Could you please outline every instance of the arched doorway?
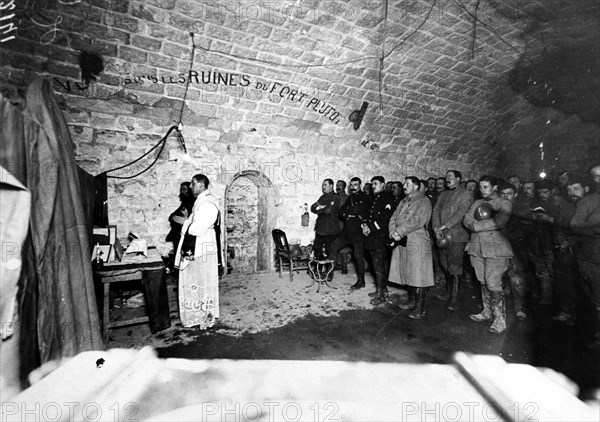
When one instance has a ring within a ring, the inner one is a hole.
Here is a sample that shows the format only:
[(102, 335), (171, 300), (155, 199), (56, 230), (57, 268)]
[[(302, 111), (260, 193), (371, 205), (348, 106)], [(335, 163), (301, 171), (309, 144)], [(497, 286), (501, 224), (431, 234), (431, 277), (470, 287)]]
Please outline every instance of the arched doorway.
[(271, 181), (262, 173), (254, 170), (248, 170), (236, 174), (226, 189), (225, 196), (225, 206), (226, 248), (228, 261), (231, 265), (227, 272), (240, 274), (273, 271), (273, 249), (271, 235), (271, 230), (275, 227), (276, 219), (275, 211), (276, 193)]

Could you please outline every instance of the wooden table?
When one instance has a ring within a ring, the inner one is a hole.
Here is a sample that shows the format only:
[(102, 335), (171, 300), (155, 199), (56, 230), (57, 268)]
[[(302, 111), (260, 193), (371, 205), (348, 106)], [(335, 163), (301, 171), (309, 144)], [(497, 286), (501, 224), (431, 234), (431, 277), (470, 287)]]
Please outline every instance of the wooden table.
[[(107, 343), (110, 328), (126, 326), (148, 322), (152, 333), (163, 330), (171, 325), (165, 274), (165, 265), (161, 256), (155, 247), (149, 247), (147, 256), (140, 254), (124, 254), (122, 262), (115, 262), (105, 263), (102, 268), (94, 271), (95, 280), (103, 284), (103, 338)], [(145, 298), (146, 316), (120, 321), (110, 322), (110, 287), (112, 283), (128, 281), (138, 280), (142, 282)]]

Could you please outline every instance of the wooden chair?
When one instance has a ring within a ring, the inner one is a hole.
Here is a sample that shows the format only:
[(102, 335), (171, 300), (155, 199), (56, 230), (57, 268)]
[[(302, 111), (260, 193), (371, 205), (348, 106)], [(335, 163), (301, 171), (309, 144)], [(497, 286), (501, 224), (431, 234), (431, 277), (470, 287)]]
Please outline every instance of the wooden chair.
[[(291, 253), (290, 247), (285, 232), (279, 229), (272, 230), (272, 234), (275, 245), (275, 255), (278, 262), (278, 268), (279, 276), (281, 279), (282, 269), (285, 260), (286, 261), (290, 272), (290, 281), (293, 281), (293, 273), (295, 270), (298, 274), (300, 270), (308, 270), (308, 255), (303, 254), (296, 256)], [(305, 265), (301, 265), (303, 261)]]

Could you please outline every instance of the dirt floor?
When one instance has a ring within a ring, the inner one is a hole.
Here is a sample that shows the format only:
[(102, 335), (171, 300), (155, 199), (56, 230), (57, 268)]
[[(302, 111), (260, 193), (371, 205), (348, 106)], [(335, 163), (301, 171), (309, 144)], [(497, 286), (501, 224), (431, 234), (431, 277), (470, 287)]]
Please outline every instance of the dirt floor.
[[(550, 317), (557, 311), (549, 308), (533, 308), (527, 321), (517, 321), (513, 314), (512, 303), (508, 301), (508, 328), (501, 336), (488, 333), (486, 323), (475, 323), (468, 319), (468, 314), (478, 312), (480, 300), (478, 286), (464, 286), (461, 295), (462, 308), (457, 312), (447, 311), (446, 304), (430, 296), (426, 301), (428, 311), (426, 317), (418, 321), (407, 318), (408, 312), (399, 310), (396, 304), (406, 299), (406, 291), (390, 286), (390, 302), (375, 308), (369, 304), (368, 293), (374, 290), (373, 278), (367, 274), (367, 288), (356, 291), (349, 290), (357, 277), (350, 271), (349, 275), (336, 275), (330, 287), (322, 286), (318, 294), (307, 273), (295, 274), (291, 283), (288, 275), (266, 274), (223, 277), (220, 284), (220, 320), (214, 328), (206, 331), (183, 327), (178, 320), (176, 281), (168, 278), (172, 327), (152, 335), (147, 324), (113, 329), (107, 347), (137, 348), (148, 345), (157, 349), (159, 356), (195, 359), (281, 359), (424, 363), (451, 363), (454, 351), (500, 355), (508, 362), (551, 368), (568, 376), (581, 388), (581, 398), (590, 399), (600, 394), (600, 353), (585, 346), (593, 328), (585, 318), (592, 312), (584, 307), (579, 310), (579, 321), (574, 325), (553, 322)], [(135, 312), (145, 314), (142, 307), (137, 309), (117, 308), (110, 315), (116, 318), (130, 318)]]
[[(313, 283), (306, 271), (294, 275), (293, 282), (289, 281), (289, 272), (283, 273), (281, 279), (277, 273), (242, 275), (228, 275), (221, 279), (219, 291), (220, 297), (220, 318), (211, 333), (239, 337), (247, 333), (253, 334), (282, 327), (303, 317), (309, 316), (323, 316), (330, 317), (339, 316), (342, 311), (372, 309), (367, 293), (374, 290), (373, 282), (358, 292), (351, 291), (349, 287), (357, 279), (351, 270), (349, 275), (336, 274), (334, 280), (327, 285), (323, 284), (317, 294), (318, 285)], [(167, 278), (172, 323), (171, 327), (153, 335), (147, 324), (111, 330), (109, 347), (138, 348), (148, 344), (157, 349), (175, 344), (186, 344), (204, 333), (194, 328), (184, 328), (179, 321), (177, 298), (177, 281), (172, 277)], [(144, 308), (133, 309), (124, 307), (120, 309), (117, 301), (117, 308), (111, 312), (111, 321), (145, 314)], [(392, 289), (393, 294), (390, 300), (398, 302), (400, 298), (406, 296), (406, 292), (399, 289)]]

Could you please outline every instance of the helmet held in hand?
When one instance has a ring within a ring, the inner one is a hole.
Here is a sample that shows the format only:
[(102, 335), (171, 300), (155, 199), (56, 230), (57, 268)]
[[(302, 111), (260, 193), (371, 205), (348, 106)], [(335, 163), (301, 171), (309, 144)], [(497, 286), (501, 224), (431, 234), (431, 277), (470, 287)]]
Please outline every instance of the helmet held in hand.
[(474, 213), (474, 217), (477, 221), (481, 221), (486, 220), (493, 218), (493, 216), (494, 210), (491, 204), (484, 202), (477, 207)]

